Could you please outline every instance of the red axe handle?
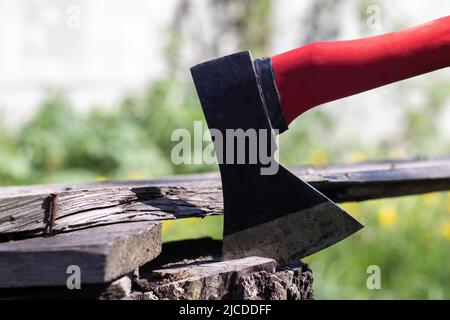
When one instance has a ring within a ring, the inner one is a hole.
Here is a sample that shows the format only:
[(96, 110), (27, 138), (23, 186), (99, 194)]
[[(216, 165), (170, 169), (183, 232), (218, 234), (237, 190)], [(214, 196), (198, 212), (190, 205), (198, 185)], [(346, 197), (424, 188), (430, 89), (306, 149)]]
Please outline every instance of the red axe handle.
[(383, 35), (355, 40), (330, 42), (316, 42), (282, 54), (272, 57), (272, 66), (285, 120), (288, 124), (304, 112), (318, 105), (422, 74), (450, 66), (450, 15), (415, 27)]

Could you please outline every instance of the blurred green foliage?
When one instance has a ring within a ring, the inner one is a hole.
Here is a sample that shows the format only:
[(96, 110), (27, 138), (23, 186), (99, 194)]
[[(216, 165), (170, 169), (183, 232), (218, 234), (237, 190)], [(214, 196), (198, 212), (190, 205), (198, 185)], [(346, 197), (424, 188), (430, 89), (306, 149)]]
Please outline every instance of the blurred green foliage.
[[(365, 228), (350, 239), (306, 259), (314, 270), (316, 298), (360, 299), (450, 299), (449, 273), (450, 267), (450, 194), (438, 193), (420, 196), (367, 202), (360, 204), (344, 204), (343, 207), (365, 224)], [(366, 283), (371, 274), (367, 274), (367, 268), (372, 265), (379, 266), (381, 271), (381, 290), (369, 290)]]
[(112, 179), (132, 179), (210, 170), (213, 168), (200, 166), (176, 166), (171, 163), (171, 148), (176, 143), (171, 141), (171, 133), (178, 128), (185, 128), (193, 132), (193, 121), (203, 119), (195, 93), (190, 86), (183, 86), (174, 80), (165, 80), (154, 83), (142, 96), (128, 97), (112, 110), (97, 109), (87, 114), (76, 113), (60, 93), (51, 93), (38, 112), (14, 137), (0, 127), (0, 148), (2, 165), (0, 169), (0, 185), (58, 182), (77, 182)]
[[(183, 128), (193, 131), (193, 121), (204, 120), (192, 83), (177, 79), (175, 68), (166, 77), (154, 83), (140, 95), (126, 97), (114, 107), (95, 109), (87, 113), (77, 113), (61, 93), (50, 93), (37, 114), (18, 132), (10, 132), (0, 118), (0, 185), (8, 185), (59, 182), (71, 183), (101, 180), (146, 179), (160, 176), (216, 170), (214, 166), (187, 165), (175, 167), (171, 160), (171, 151), (174, 144), (170, 138), (174, 129)], [(345, 204), (344, 208), (365, 224), (366, 228), (349, 239), (306, 259), (314, 271), (316, 298), (374, 299), (403, 298), (450, 299), (450, 194), (441, 193), (414, 197)], [(281, 161), (290, 166), (303, 164), (322, 164), (330, 162), (351, 162), (367, 160), (417, 156), (427, 157), (450, 154), (450, 143), (437, 133), (436, 124), (442, 115), (445, 104), (449, 99), (448, 81), (417, 88), (402, 85), (399, 90), (421, 90), (426, 98), (417, 105), (410, 105), (399, 99), (399, 107), (405, 110), (404, 122), (399, 123), (401, 133), (375, 146), (359, 143), (354, 140), (337, 140), (332, 133), (339, 130), (339, 123), (328, 114), (319, 109), (308, 112), (295, 122), (288, 133), (280, 139)], [(272, 0), (245, 2), (245, 19), (237, 20), (243, 43), (257, 52), (263, 52), (268, 43), (269, 21)], [(222, 217), (203, 218), (164, 223), (164, 241), (209, 236), (221, 239)], [(366, 271), (371, 264), (381, 267), (381, 290), (369, 290), (366, 285), (368, 275)], [(179, 38), (173, 28), (167, 47), (168, 65), (176, 66)]]

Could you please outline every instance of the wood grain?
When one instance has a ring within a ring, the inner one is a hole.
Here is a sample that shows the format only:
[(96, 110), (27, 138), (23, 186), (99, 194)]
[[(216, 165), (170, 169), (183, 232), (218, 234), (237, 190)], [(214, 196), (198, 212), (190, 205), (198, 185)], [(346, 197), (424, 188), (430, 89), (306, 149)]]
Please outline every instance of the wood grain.
[[(99, 284), (83, 284), (82, 290), (68, 290), (66, 286), (48, 287), (33, 287), (0, 289), (0, 299), (16, 300), (21, 299), (32, 300), (49, 299), (53, 300), (68, 299), (108, 299), (144, 300), (191, 299), (266, 300), (311, 300), (313, 296), (313, 275), (308, 266), (301, 263), (287, 267), (277, 268), (275, 261), (265, 258), (252, 257), (229, 261), (219, 261), (221, 241), (209, 239), (197, 239), (165, 243), (161, 255), (139, 269), (136, 273), (123, 276), (111, 283)], [(39, 264), (43, 269), (46, 264)]]
[(73, 265), (80, 267), (81, 285), (104, 283), (112, 281), (123, 275), (131, 272), (159, 255), (161, 248), (161, 224), (153, 222), (141, 222), (137, 223), (116, 224), (76, 231), (71, 233), (61, 234), (51, 237), (45, 237), (0, 243), (0, 288), (11, 288), (49, 286), (65, 286), (68, 277), (67, 268)]
[[(42, 235), (47, 232), (51, 219), (51, 194), (57, 194), (57, 205), (55, 209), (55, 224), (52, 228), (54, 233), (68, 232), (84, 228), (125, 222), (156, 221), (194, 217), (203, 217), (222, 214), (223, 203), (220, 179), (218, 174), (184, 176), (148, 181), (109, 182), (81, 185), (46, 185), (0, 188), (0, 236), (24, 234), (29, 235)], [(295, 174), (315, 187), (336, 202), (358, 201), (439, 191), (450, 190), (450, 159), (446, 159), (350, 164), (352, 165), (334, 165), (319, 167), (303, 167), (292, 170)]]
[(306, 264), (298, 263), (282, 268), (278, 266), (274, 260), (260, 257), (249, 257), (241, 259), (221, 261), (220, 257), (222, 242), (208, 238), (203, 239), (185, 240), (163, 244), (162, 254), (140, 269), (140, 276), (134, 279), (134, 291), (126, 299), (167, 299), (171, 300), (186, 299), (203, 299), (252, 300), (309, 300), (313, 298), (313, 277), (312, 272)]

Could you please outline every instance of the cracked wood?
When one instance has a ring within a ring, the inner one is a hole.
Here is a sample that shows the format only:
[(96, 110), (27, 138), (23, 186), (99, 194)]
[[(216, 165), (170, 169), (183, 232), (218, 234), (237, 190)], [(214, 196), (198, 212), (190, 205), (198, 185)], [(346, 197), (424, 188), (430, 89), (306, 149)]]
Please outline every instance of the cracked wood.
[[(13, 288), (51, 286), (65, 286), (67, 280), (71, 273), (67, 271), (69, 266), (78, 266), (80, 273), (81, 285), (105, 283), (110, 282), (132, 271), (158, 256), (161, 251), (161, 223), (147, 222), (134, 223), (117, 224), (75, 231), (71, 233), (59, 234), (52, 237), (44, 237), (0, 243), (0, 288)], [(0, 289), (0, 300), (2, 294)]]
[[(11, 235), (15, 234), (38, 235), (44, 234), (50, 227), (52, 232), (56, 234), (90, 227), (124, 222), (169, 220), (190, 217), (202, 217), (221, 214), (223, 209), (221, 184), (218, 174), (199, 175), (175, 177), (162, 180), (123, 182), (111, 182), (71, 186), (55, 185), (0, 188), (0, 235)], [(292, 170), (295, 174), (315, 187), (336, 202), (355, 201), (406, 195), (410, 195), (450, 189), (450, 159), (370, 163), (346, 165), (334, 165), (319, 167), (303, 167)], [(57, 195), (57, 202), (52, 202), (52, 194)]]

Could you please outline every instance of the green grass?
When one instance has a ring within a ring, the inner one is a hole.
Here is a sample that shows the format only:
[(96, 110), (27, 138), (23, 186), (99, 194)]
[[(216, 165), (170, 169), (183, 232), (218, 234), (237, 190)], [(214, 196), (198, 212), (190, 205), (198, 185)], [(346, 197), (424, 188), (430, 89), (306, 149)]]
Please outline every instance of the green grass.
[[(314, 273), (315, 298), (320, 299), (450, 299), (450, 287), (448, 281), (450, 265), (450, 197), (446, 192), (421, 196), (345, 204), (344, 208), (365, 224), (365, 228), (351, 237), (331, 247), (304, 259), (311, 267)], [(204, 219), (191, 219), (165, 222), (163, 230), (163, 240), (168, 241), (209, 236), (217, 239), (221, 238), (223, 221), (222, 217), (211, 217)], [(369, 275), (366, 270), (374, 264), (381, 269), (381, 290), (371, 290), (366, 286)]]
[[(314, 271), (316, 295), (318, 299), (393, 299), (450, 299), (450, 288), (448, 281), (450, 266), (450, 213), (449, 209), (450, 199), (446, 193), (413, 197), (407, 197), (388, 200), (374, 201), (347, 206), (367, 227), (350, 238), (328, 249), (309, 257), (305, 261), (309, 263)], [(381, 272), (381, 290), (369, 290), (366, 284), (368, 276), (367, 268), (372, 265), (380, 266)]]
[(222, 239), (223, 220), (223, 216), (214, 216), (201, 219), (193, 218), (178, 220), (172, 220), (164, 222), (163, 227), (163, 242), (176, 241), (186, 239), (196, 239), (206, 237), (210, 237), (217, 240)]

